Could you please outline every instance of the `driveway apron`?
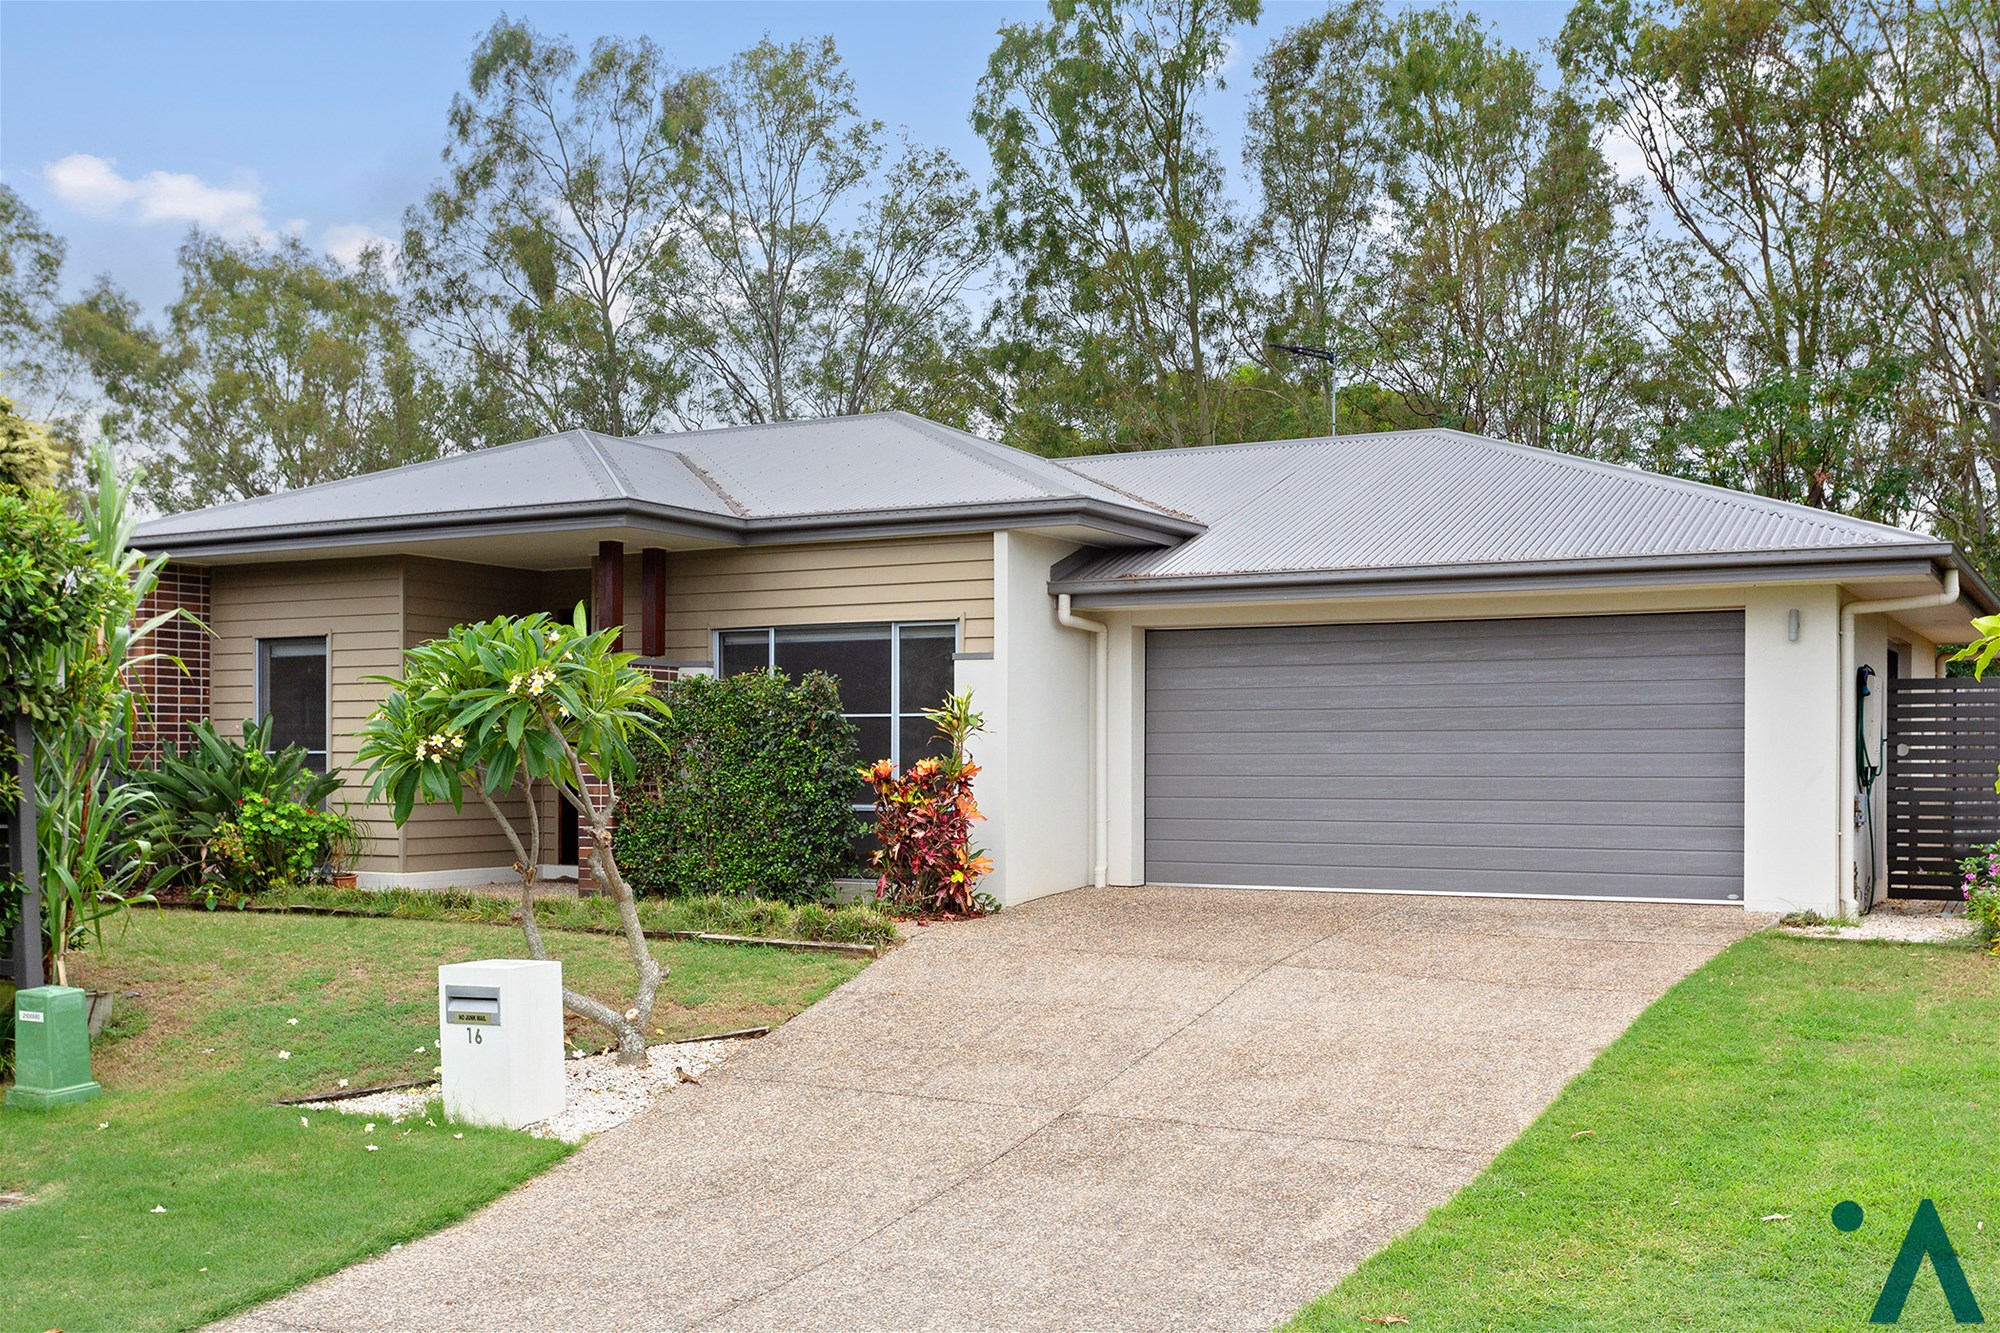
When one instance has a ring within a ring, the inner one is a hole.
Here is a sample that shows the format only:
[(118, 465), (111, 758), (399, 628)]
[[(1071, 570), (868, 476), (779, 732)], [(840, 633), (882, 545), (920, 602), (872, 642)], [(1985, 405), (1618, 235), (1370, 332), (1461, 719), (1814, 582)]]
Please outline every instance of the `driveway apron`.
[(232, 1321), (234, 1329), (1261, 1329), (1277, 1323), (1454, 1194), (1662, 991), (1761, 920), (1736, 908), (1151, 887), (1065, 892), (977, 922), (929, 927), (777, 1033), (738, 1051), (725, 1067), (457, 1226), (341, 1272)]

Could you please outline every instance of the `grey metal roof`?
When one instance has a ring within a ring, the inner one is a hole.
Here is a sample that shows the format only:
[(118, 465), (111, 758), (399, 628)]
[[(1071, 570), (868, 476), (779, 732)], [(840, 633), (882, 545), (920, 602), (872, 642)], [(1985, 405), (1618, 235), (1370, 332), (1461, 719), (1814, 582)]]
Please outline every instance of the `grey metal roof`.
[(1014, 521), (1079, 522), (1131, 540), (1171, 541), (1198, 531), (1197, 524), (1046, 460), (905, 414), (890, 413), (625, 439), (579, 430), (166, 517), (141, 524), (135, 539), (142, 548), (173, 552), (310, 548), (316, 540), (374, 532), (386, 538), (544, 522), (644, 521), (701, 536), (741, 541), (760, 533), (946, 519), (1002, 525)]
[(1436, 429), (1090, 457), (1065, 461), (1071, 470), (1192, 515), (1207, 531), (1167, 549), (1119, 550), (1078, 557), (1057, 571), (1057, 591), (1100, 592), (1113, 588), (1224, 586), (1328, 576), (1628, 563), (1654, 567), (1725, 560), (1948, 555), (1952, 547), (1932, 536), (1648, 472), (1455, 431)]

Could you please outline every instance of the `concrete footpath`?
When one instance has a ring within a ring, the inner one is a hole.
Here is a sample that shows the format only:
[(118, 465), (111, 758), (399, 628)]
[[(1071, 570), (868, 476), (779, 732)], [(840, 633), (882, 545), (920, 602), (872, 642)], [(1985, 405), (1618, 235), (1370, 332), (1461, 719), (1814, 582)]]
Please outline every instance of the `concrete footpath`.
[(229, 1322), (231, 1329), (1268, 1329), (1451, 1196), (1669, 985), (1761, 921), (1738, 908), (1151, 888), (1067, 892), (976, 922), (927, 928), (839, 991), (642, 1118), (596, 1138), (570, 1160), (451, 1229), (349, 1269)]

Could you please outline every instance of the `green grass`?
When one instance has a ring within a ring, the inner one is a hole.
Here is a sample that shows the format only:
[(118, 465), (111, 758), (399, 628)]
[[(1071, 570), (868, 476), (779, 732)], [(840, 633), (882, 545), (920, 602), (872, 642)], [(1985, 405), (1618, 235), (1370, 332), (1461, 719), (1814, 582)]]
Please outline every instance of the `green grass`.
[[(1987, 1319), (2000, 1319), (2000, 1177), (1989, 1158), (2000, 1123), (2000, 964), (1973, 949), (1799, 939), (1766, 932), (1735, 944), (1658, 1001), (1470, 1186), (1296, 1317), (1292, 1330), (1363, 1330), (1366, 1319), (1400, 1314), (1413, 1330), (1534, 1330), (1538, 1333), (1688, 1329), (1819, 1330), (1863, 1328), (1921, 1198), (1934, 1199)], [(1907, 1330), (1956, 1327), (1927, 1263), (1899, 1325)], [(1848, 1198), (1865, 1206), (1864, 1227), (1845, 1235), (1830, 1224), (1833, 1205)]]
[[(798, 904), (728, 895), (711, 894), (676, 898), (641, 898), (637, 904), (642, 925), (650, 930), (700, 932), (823, 942), (886, 945), (898, 938), (895, 920), (871, 903)], [(351, 912), (413, 920), (507, 923), (517, 919), (518, 896), (455, 890), (362, 890), (310, 884), (274, 888), (256, 897), (257, 904), (332, 907)], [(550, 898), (537, 902), (537, 918), (544, 928), (604, 929), (618, 926), (615, 902), (608, 898)]]
[[(270, 1106), (272, 1099), (429, 1075), (436, 1061), (435, 969), (440, 963), (519, 952), (519, 939), (481, 925), (263, 915), (135, 911), (128, 930), (82, 961), (82, 984), (126, 992), (92, 1058), (106, 1097), (51, 1113), (0, 1112), (0, 1192), (26, 1193), (32, 1202), (0, 1210), (0, 1329), (128, 1330), (193, 1327), (450, 1223), (560, 1159), (567, 1147), (513, 1132), (382, 1121), (367, 1135), (360, 1118)], [(675, 941), (654, 950), (669, 969), (655, 1025), (672, 1038), (782, 1021), (866, 965), (861, 957)], [(607, 1000), (629, 996), (629, 968), (617, 938), (549, 932), (550, 952), (562, 958), (566, 983)], [(599, 1045), (597, 1030), (571, 1024), (575, 1036)]]

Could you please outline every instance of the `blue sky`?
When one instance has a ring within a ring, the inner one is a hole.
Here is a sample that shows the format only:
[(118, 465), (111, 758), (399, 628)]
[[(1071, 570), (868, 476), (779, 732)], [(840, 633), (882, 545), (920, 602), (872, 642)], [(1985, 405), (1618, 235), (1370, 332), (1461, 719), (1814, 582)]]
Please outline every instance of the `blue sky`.
[[(341, 254), (372, 234), (394, 235), (402, 211), (435, 177), (449, 99), (462, 85), (469, 50), (504, 7), (480, 3), (54, 3), (8, 0), (0, 6), (0, 173), (70, 245), (69, 285), (106, 271), (155, 311), (175, 294), (173, 251), (194, 220), (234, 236), (298, 229), (314, 244)], [(936, 0), (823, 3), (587, 3), (507, 5), (505, 11), (585, 44), (600, 34), (650, 35), (683, 67), (713, 67), (767, 32), (779, 39), (830, 32), (853, 73), (864, 111), (925, 141), (943, 145), (983, 179), (986, 154), (966, 123), (974, 90), (1000, 23), (1040, 16), (1042, 4)], [(1233, 167), (1249, 66), (1277, 32), (1322, 10), (1323, 4), (1279, 1), (1245, 37), (1230, 86), (1207, 111)], [(1568, 4), (1547, 0), (1471, 4), (1513, 44), (1534, 50), (1557, 32)]]

